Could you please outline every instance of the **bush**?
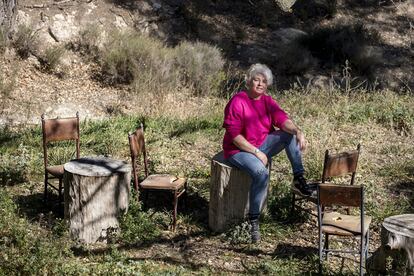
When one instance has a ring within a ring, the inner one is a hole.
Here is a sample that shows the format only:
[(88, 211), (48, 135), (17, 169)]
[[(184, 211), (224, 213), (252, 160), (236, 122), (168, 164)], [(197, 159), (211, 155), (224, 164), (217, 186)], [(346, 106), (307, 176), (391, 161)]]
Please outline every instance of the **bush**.
[(213, 91), (217, 90), (219, 86), (224, 79), (224, 75), (223, 71), (224, 61), (222, 54), (218, 48), (205, 43), (199, 42), (194, 43), (186, 42), (182, 42), (176, 49), (176, 57), (180, 73), (183, 75), (181, 76), (185, 84), (194, 88), (196, 93), (200, 95), (211, 95)]
[(17, 53), (20, 57), (24, 59), (28, 58), (31, 52), (34, 51), (37, 46), (38, 40), (37, 42), (37, 37), (36, 33), (33, 29), (32, 27), (25, 25), (20, 25), (18, 28), (17, 33), (16, 33), (13, 41), (13, 45), (15, 48)]
[(102, 30), (97, 24), (88, 24), (84, 29), (79, 32), (79, 36), (74, 46), (75, 50), (80, 51), (82, 54), (89, 55), (95, 58), (98, 56), (99, 52), (99, 46)]
[(101, 54), (101, 58), (102, 72), (105, 80), (112, 84), (130, 84), (136, 92), (147, 91), (155, 91), (159, 92), (177, 87), (178, 82), (177, 73), (174, 67), (174, 59), (171, 49), (165, 47), (161, 42), (134, 32), (124, 33), (115, 32), (110, 35), (111, 39), (105, 46)]
[(55, 46), (53, 47), (48, 47), (45, 51), (42, 60), (42, 66), (45, 70), (50, 72), (54, 70), (60, 65), (62, 56), (63, 56), (66, 50), (63, 46)]

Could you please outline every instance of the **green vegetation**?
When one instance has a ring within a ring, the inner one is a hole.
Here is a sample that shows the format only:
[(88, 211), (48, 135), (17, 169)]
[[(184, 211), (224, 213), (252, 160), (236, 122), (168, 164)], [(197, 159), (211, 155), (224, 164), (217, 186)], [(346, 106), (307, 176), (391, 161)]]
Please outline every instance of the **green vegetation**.
[[(290, 215), (290, 166), (284, 153), (274, 158), (271, 176), (271, 190), (261, 228), (263, 243), (273, 248), (268, 254), (256, 255), (264, 249), (259, 245), (250, 244), (247, 224), (236, 225), (223, 236), (212, 236), (208, 229), (208, 211), (210, 158), (220, 149), (222, 136), (222, 111), (227, 100), (219, 98), (219, 103), (213, 102), (206, 113), (181, 118), (164, 112), (157, 115), (120, 116), (98, 121), (84, 121), (81, 125), (81, 155), (110, 155), (120, 159), (129, 160), (127, 133), (144, 122), (151, 172), (169, 172), (188, 177), (190, 188), (187, 209), (180, 208), (177, 233), (166, 232), (170, 221), (169, 207), (150, 200), (151, 206), (144, 208), (131, 198), (129, 211), (121, 219), (121, 231), (112, 234), (109, 245), (85, 247), (76, 244), (68, 239), (65, 223), (56, 207), (41, 203), (42, 183), (41, 127), (24, 128), (20, 130), (2, 129), (0, 137), (0, 175), (1, 179), (0, 200), (0, 262), (6, 264), (1, 267), (0, 274), (118, 274), (123, 275), (132, 273), (155, 274), (205, 274), (228, 273), (223, 271), (220, 262), (233, 262), (234, 256), (242, 260), (242, 272), (250, 274), (297, 274), (317, 272), (316, 245), (313, 241), (316, 234), (316, 228), (302, 228), (315, 223), (310, 216), (299, 213)], [(366, 187), (366, 210), (374, 219), (372, 230), (374, 237), (379, 233), (379, 223), (389, 215), (413, 211), (413, 193), (408, 187), (413, 184), (414, 153), (412, 146), (413, 135), (414, 101), (410, 96), (396, 94), (388, 91), (372, 93), (363, 92), (346, 94), (337, 91), (325, 92), (314, 91), (305, 93), (293, 90), (282, 94), (274, 94), (280, 103), (303, 128), (309, 141), (308, 150), (303, 154), (309, 178), (319, 179), (322, 168), (323, 155), (326, 148), (337, 150), (353, 148), (359, 143), (363, 144), (356, 182)], [(201, 256), (196, 256), (189, 262), (170, 259), (162, 254), (150, 257), (141, 257), (148, 247), (160, 249), (166, 241), (199, 248)], [(51, 149), (52, 159), (56, 163), (62, 161), (52, 156), (63, 153), (66, 159), (73, 157), (73, 151), (65, 143)], [(345, 272), (339, 272), (339, 262), (334, 262), (325, 268), (330, 274), (353, 273), (357, 271), (352, 262), (345, 267)], [(212, 247), (217, 247), (224, 253), (217, 255)], [(209, 240), (208, 246), (199, 240)], [(216, 260), (208, 263), (206, 257)]]

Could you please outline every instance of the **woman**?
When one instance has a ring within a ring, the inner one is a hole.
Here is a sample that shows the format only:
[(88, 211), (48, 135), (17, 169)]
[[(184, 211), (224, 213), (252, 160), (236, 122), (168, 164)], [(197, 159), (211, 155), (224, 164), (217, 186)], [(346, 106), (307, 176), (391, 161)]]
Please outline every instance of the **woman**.
[(225, 108), (223, 126), (226, 130), (223, 141), (224, 157), (236, 167), (249, 173), (252, 179), (249, 202), (250, 203), (249, 218), (251, 225), (251, 235), (253, 243), (260, 241), (259, 220), (262, 205), (266, 195), (269, 175), (266, 167), (271, 157), (277, 154), (284, 148), (291, 164), (294, 177), (293, 183), (304, 195), (310, 195), (312, 192), (304, 177), (304, 171), (301, 153), (306, 147), (306, 142), (303, 132), (294, 124), (271, 96), (267, 94), (267, 89), (273, 82), (272, 71), (264, 64), (254, 64), (249, 69), (246, 76), (247, 91), (241, 91), (234, 95)]

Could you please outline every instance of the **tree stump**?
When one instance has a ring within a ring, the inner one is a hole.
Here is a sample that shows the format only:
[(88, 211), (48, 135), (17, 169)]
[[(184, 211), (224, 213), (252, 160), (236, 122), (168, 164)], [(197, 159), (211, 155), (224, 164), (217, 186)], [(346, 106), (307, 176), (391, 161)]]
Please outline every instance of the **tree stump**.
[(128, 209), (131, 173), (131, 166), (122, 161), (112, 159), (103, 157), (86, 157), (73, 160), (64, 165), (65, 170), (63, 179), (64, 185), (65, 217), (68, 221), (70, 234), (72, 238), (86, 243), (93, 243), (106, 237), (108, 229), (118, 228), (118, 216)]
[(409, 274), (414, 272), (414, 214), (404, 214), (389, 217), (384, 220), (381, 231), (381, 246), (372, 256), (368, 261), (368, 270), (372, 275), (385, 274), (387, 273), (386, 261), (389, 257), (393, 259), (393, 268), (395, 269), (397, 263), (402, 257), (406, 263), (406, 273)]
[[(213, 157), (211, 164), (210, 194), (209, 211), (209, 228), (215, 232), (223, 232), (228, 226), (242, 222), (247, 216), (249, 209), (249, 195), (251, 182), (251, 178), (247, 173), (236, 168), (229, 162), (224, 159), (223, 152), (220, 152)], [(264, 205), (266, 204), (266, 200), (264, 200)]]

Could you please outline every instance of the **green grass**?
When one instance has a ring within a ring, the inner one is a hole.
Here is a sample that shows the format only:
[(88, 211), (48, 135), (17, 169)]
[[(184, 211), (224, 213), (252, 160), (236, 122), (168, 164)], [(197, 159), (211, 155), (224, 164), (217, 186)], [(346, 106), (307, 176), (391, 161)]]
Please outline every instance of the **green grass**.
[[(315, 232), (302, 227), (315, 223), (309, 216), (297, 214), (293, 217), (290, 213), (290, 166), (286, 156), (283, 152), (272, 160), (271, 189), (261, 227), (264, 244), (252, 245), (247, 241), (245, 228), (235, 226), (225, 238), (212, 235), (208, 229), (208, 215), (210, 158), (220, 150), (223, 133), (222, 124), (222, 111), (217, 111), (217, 106), (224, 106), (225, 100), (220, 104), (215, 103), (205, 112), (181, 119), (162, 114), (154, 115), (119, 116), (97, 121), (85, 121), (81, 123), (81, 155), (108, 155), (124, 160), (129, 160), (127, 133), (144, 123), (151, 173), (169, 172), (188, 177), (189, 187), (188, 209), (179, 209), (177, 233), (167, 232), (170, 217), (168, 211), (170, 207), (154, 200), (150, 209), (143, 209), (131, 201), (130, 211), (121, 219), (121, 233), (114, 236), (110, 245), (91, 247), (81, 246), (68, 239), (65, 224), (56, 208), (41, 203), (43, 164), (41, 131), (39, 126), (11, 130), (4, 127), (0, 132), (0, 250), (1, 274), (114, 274), (125, 275), (133, 273), (155, 275), (202, 275), (238, 273), (280, 275), (317, 273)], [(412, 191), (414, 151), (412, 145), (413, 137), (414, 99), (410, 96), (387, 92), (351, 94), (315, 92), (304, 94), (293, 91), (275, 97), (304, 130), (309, 143), (304, 159), (309, 179), (320, 179), (325, 149), (340, 150), (356, 147), (357, 142), (363, 145), (356, 181), (366, 187), (366, 212), (374, 218), (373, 236), (378, 238), (381, 220), (390, 215), (413, 212), (413, 195)], [(55, 162), (63, 160), (56, 158), (61, 152), (65, 158), (73, 157), (73, 149), (64, 143), (53, 147), (51, 152)], [(325, 267), (328, 275), (353, 274), (355, 269), (352, 265), (341, 272), (336, 261)]]

